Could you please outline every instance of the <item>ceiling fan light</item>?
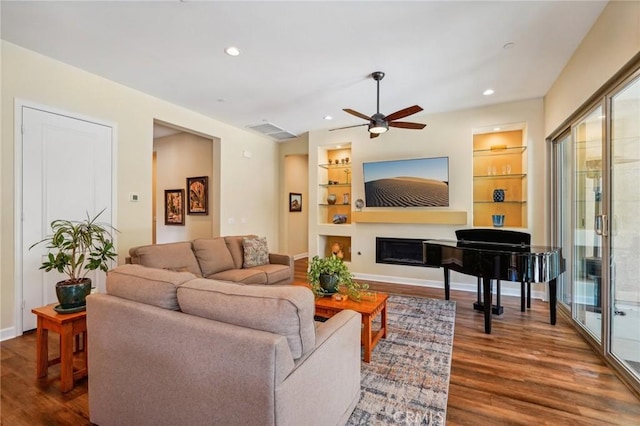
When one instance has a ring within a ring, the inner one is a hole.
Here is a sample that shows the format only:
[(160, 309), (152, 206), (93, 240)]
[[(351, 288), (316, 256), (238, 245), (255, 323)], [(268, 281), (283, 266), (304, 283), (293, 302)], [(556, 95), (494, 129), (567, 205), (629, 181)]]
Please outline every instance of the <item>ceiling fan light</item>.
[(386, 132), (388, 129), (388, 123), (384, 116), (379, 113), (377, 113), (372, 116), (369, 124), (368, 129), (370, 133), (379, 134)]
[(371, 122), (368, 129), (370, 133), (379, 134), (384, 133), (389, 130), (388, 129), (388, 124), (384, 121), (381, 121), (377, 122)]

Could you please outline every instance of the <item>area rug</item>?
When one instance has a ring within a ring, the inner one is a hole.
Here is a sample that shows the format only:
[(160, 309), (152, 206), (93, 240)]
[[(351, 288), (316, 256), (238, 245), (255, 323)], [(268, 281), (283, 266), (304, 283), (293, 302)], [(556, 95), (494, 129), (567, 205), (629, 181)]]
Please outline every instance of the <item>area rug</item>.
[(451, 301), (391, 295), (387, 302), (387, 316), (388, 330), (386, 339), (381, 339), (373, 351), (370, 363), (362, 363), (361, 378), (361, 397), (347, 424), (354, 425), (426, 424), (431, 425), (445, 425), (455, 319), (455, 302)]

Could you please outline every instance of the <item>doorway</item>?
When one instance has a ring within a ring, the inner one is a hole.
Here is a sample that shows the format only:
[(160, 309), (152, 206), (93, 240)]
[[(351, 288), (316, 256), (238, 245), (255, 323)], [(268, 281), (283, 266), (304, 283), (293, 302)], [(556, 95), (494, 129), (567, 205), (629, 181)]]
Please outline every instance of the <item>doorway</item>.
[[(152, 244), (158, 244), (219, 236), (219, 191), (220, 173), (219, 160), (220, 146), (219, 139), (204, 135), (162, 122), (154, 122), (154, 131), (152, 169)], [(189, 211), (189, 190), (186, 180), (190, 178), (206, 178), (206, 209), (202, 212)], [(165, 191), (182, 193), (183, 213), (180, 221), (165, 221)]]

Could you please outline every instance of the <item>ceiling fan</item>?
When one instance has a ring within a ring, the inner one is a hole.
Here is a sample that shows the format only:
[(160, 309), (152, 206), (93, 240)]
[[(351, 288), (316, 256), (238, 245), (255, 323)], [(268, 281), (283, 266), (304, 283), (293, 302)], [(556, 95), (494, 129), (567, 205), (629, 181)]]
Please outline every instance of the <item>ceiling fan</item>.
[(423, 129), (427, 124), (409, 122), (395, 121), (397, 120), (419, 112), (423, 110), (420, 106), (416, 105), (397, 111), (387, 116), (380, 113), (379, 102), (380, 104), (380, 82), (384, 77), (386, 73), (379, 71), (371, 73), (371, 77), (377, 82), (377, 112), (370, 117), (351, 109), (343, 109), (343, 111), (360, 118), (368, 120), (367, 124), (356, 125), (332, 129), (330, 131), (356, 127), (368, 125), (368, 130), (370, 134), (370, 138), (374, 138), (387, 131), (389, 127), (393, 127), (409, 129)]

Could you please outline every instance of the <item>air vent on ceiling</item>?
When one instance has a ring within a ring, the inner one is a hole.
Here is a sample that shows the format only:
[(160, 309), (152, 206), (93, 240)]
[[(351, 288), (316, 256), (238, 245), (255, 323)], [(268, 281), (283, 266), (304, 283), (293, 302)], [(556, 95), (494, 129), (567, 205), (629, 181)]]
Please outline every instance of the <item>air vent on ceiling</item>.
[(295, 138), (298, 136), (291, 133), (271, 123), (266, 122), (258, 125), (248, 126), (249, 129), (253, 130), (273, 138), (280, 141)]

